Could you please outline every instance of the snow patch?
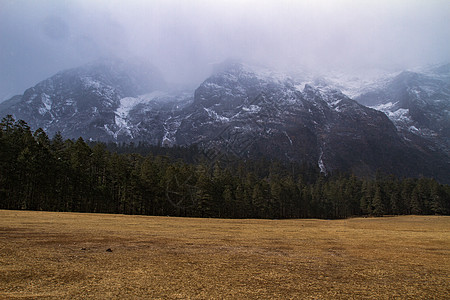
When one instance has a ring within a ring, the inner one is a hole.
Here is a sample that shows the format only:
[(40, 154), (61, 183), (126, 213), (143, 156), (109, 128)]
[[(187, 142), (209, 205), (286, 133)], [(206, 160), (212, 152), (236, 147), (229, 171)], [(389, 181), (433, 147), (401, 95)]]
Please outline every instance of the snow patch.
[(257, 105), (248, 105), (250, 106), (246, 106), (242, 107), (242, 110), (246, 112), (255, 113), (259, 112), (261, 109), (261, 107)]
[(45, 93), (42, 93), (41, 98), (41, 100), (43, 105), (44, 106), (39, 108), (39, 114), (44, 115), (51, 110), (52, 106), (52, 101), (50, 98), (50, 96)]
[(371, 106), (370, 108), (380, 111), (386, 114), (390, 120), (391, 120), (397, 125), (399, 125), (399, 123), (407, 123), (412, 122), (412, 120), (409, 114), (409, 109), (400, 108), (395, 110), (394, 110), (398, 103), (398, 102), (395, 103), (389, 102), (388, 103), (382, 104), (375, 106)]
[(82, 77), (81, 80), (84, 87), (84, 88), (89, 89), (100, 89), (101, 85), (101, 83), (99, 81), (95, 80), (90, 77)]
[(369, 71), (365, 70), (366, 71), (355, 72), (352, 74), (341, 72), (331, 72), (323, 76), (323, 82), (325, 82), (325, 85), (330, 86), (336, 88), (340, 90), (346, 95), (350, 98), (353, 99), (364, 93), (374, 90), (378, 89), (387, 85), (389, 81), (399, 74), (401, 72), (387, 72), (383, 70), (378, 70), (374, 69)]
[(320, 172), (326, 174), (327, 174), (326, 168), (323, 161), (323, 151), (321, 148), (320, 157), (319, 155), (318, 165), (320, 169)]
[(117, 136), (117, 133), (116, 133), (110, 129), (108, 125), (106, 123), (104, 126), (105, 131), (110, 135), (114, 137), (116, 140)]
[(390, 102), (387, 103), (374, 106), (370, 106), (370, 108), (384, 112), (390, 111), (394, 106), (398, 104), (398, 102), (394, 103)]
[(343, 99), (340, 99), (329, 103), (330, 106), (333, 107), (338, 105), (342, 100)]
[(301, 83), (303, 84), (296, 84), (293, 86), (295, 90), (299, 92), (303, 92), (305, 84)]
[(156, 91), (151, 93), (139, 96), (135, 98), (133, 97), (127, 97), (120, 99), (120, 104), (115, 113), (115, 121), (116, 125), (122, 128), (128, 127), (128, 119), (129, 113), (136, 105), (148, 103), (154, 100), (159, 97), (167, 95), (167, 93), (160, 91)]
[(397, 121), (403, 121), (405, 122), (412, 121), (410, 117), (409, 116), (409, 109), (402, 109), (402, 108), (392, 112), (391, 111), (387, 111), (385, 112), (389, 118), (394, 120)]
[(172, 146), (176, 144), (176, 133), (182, 122), (179, 120), (172, 120), (172, 117), (170, 117), (164, 122), (163, 126), (164, 130), (164, 135), (162, 139), (162, 146)]
[(41, 96), (42, 102), (47, 110), (50, 110), (52, 105), (52, 102), (50, 98), (47, 94), (43, 93)]
[(205, 82), (207, 83), (202, 84), (206, 87), (214, 89), (219, 89), (223, 88), (222, 86), (212, 82)]
[(45, 109), (46, 108), (40, 107), (39, 110), (38, 109), (40, 115), (44, 115), (49, 111)]
[(83, 77), (82, 76), (81, 81), (85, 90), (87, 90), (92, 93), (107, 99), (109, 100), (109, 102), (105, 102), (105, 104), (111, 106), (112, 99), (114, 99), (116, 93), (116, 89), (114, 87), (101, 82), (90, 77)]
[(30, 96), (29, 100), (26, 101), (27, 104), (31, 104), (33, 101), (38, 95), (36, 94), (32, 94), (34, 95)]
[(208, 115), (209, 117), (214, 119), (218, 121), (224, 122), (228, 122), (231, 120), (227, 117), (225, 117), (217, 114), (214, 110), (206, 108), (203, 109), (208, 113)]
[(291, 139), (285, 130), (284, 133), (288, 139), (291, 145), (293, 145), (293, 143)]

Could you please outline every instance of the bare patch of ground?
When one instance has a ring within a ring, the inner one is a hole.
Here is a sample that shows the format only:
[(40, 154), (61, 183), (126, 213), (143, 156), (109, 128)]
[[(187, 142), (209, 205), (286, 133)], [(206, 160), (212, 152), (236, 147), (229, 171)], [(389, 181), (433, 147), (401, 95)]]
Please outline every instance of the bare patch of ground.
[(81, 299), (147, 298), (154, 299), (279, 299), (450, 299), (450, 216), (411, 216), (339, 220), (228, 220), (66, 213), (11, 211), (0, 211), (0, 299)]

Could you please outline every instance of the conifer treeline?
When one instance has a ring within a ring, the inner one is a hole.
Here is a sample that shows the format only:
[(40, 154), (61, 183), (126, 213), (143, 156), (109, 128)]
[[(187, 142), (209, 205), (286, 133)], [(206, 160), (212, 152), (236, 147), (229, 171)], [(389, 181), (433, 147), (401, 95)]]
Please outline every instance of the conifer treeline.
[[(129, 145), (112, 147), (116, 151), (110, 151), (105, 144), (88, 145), (81, 137), (77, 141), (65, 140), (57, 133), (51, 140), (41, 128), (32, 133), (26, 122), (7, 116), (0, 124), (0, 208), (57, 211), (118, 213), (133, 214), (235, 218), (343, 218), (362, 215), (407, 214), (450, 214), (450, 186), (440, 184), (432, 179), (398, 179), (392, 176), (378, 176), (373, 179), (361, 179), (351, 175), (322, 176), (316, 167), (265, 161), (238, 161), (224, 165), (205, 159), (197, 148), (166, 148)], [(133, 149), (142, 154), (131, 153)]]

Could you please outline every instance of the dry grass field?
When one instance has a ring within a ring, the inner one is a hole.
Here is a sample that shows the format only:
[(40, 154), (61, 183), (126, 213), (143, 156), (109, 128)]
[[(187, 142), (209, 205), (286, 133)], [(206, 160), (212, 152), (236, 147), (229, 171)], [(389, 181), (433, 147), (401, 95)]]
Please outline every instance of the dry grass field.
[(227, 220), (67, 213), (14, 211), (0, 211), (0, 298), (5, 299), (137, 299), (355, 299), (450, 299), (450, 217), (428, 216), (412, 216), (338, 220)]

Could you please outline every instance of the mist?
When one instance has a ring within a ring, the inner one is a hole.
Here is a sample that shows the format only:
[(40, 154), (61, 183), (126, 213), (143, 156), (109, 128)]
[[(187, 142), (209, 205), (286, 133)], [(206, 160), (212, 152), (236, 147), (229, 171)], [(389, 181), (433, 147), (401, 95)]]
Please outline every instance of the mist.
[(157, 66), (162, 72), (168, 82), (191, 85), (199, 84), (209, 73), (215, 64), (229, 58), (233, 58), (286, 71), (297, 71), (305, 70), (321, 72), (336, 70), (351, 72), (371, 69), (402, 70), (420, 65), (450, 62), (450, 1), (444, 0), (312, 1), (264, 0), (183, 1), (167, 0), (138, 1), (42, 0), (38, 1), (16, 0), (1, 0), (0, 8), (0, 101), (21, 93), (27, 88), (63, 69), (75, 67), (102, 57), (142, 58)]

